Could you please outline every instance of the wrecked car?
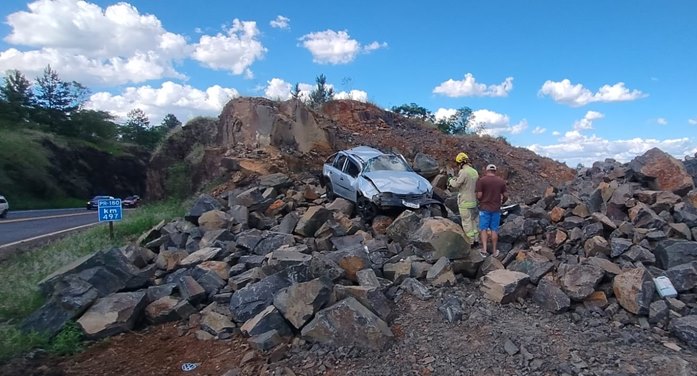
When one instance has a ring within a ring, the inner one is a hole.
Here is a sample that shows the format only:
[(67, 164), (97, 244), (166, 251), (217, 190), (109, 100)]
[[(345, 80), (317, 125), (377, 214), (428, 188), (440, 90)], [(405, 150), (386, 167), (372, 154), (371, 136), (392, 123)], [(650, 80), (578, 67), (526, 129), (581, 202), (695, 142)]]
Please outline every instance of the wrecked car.
[(440, 211), (440, 215), (447, 214), (445, 207), (441, 202), (433, 198), (433, 188), (428, 180), (416, 173), (400, 154), (384, 153), (377, 149), (365, 146), (360, 146), (333, 154), (324, 162), (321, 182), (327, 191), (327, 197), (331, 200), (338, 196), (355, 203), (358, 214), (366, 220), (374, 218), (381, 210), (396, 209), (414, 209), (429, 208), (434, 204)]

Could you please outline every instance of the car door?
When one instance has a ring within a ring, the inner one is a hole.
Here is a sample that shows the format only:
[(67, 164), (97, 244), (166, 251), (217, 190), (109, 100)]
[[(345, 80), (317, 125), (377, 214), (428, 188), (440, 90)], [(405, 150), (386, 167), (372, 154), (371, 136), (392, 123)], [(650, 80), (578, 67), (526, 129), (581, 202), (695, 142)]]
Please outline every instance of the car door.
[(351, 158), (348, 158), (344, 166), (342, 176), (342, 182), (346, 191), (347, 196), (344, 197), (356, 203), (357, 197), (357, 179), (360, 173), (361, 169), (361, 165), (356, 161)]
[(343, 181), (343, 168), (348, 158), (345, 154), (339, 153), (336, 157), (331, 165), (326, 165), (326, 176), (331, 183), (334, 193), (339, 196), (346, 198), (348, 198), (348, 191), (344, 188)]

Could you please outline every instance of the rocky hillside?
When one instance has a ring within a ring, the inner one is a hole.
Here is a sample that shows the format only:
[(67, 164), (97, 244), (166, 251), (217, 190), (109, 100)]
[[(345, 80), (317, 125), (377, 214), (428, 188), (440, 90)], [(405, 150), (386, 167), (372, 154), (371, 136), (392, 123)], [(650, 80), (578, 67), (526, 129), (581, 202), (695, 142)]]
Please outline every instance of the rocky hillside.
[[(327, 201), (315, 177), (296, 181), (284, 173), (263, 174), (256, 183), (242, 185), (218, 197), (200, 195), (185, 217), (157, 225), (132, 245), (100, 251), (47, 277), (40, 285), (48, 302), (23, 322), (23, 329), (55, 333), (69, 320), (75, 320), (88, 339), (100, 339), (147, 325), (175, 322), (180, 336), (235, 344), (231, 362), (214, 361), (201, 370), (206, 374), (328, 374), (384, 375), (401, 374), (623, 374), (692, 375), (697, 368), (697, 223), (697, 189), (682, 163), (655, 148), (626, 165), (606, 160), (578, 172), (576, 178), (557, 189), (551, 188), (507, 218), (500, 231), (501, 258), (485, 257), (468, 246), (454, 212), (444, 219), (427, 211), (406, 211), (395, 218), (380, 215), (369, 225), (353, 215), (352, 203), (341, 199)], [(153, 373), (173, 372), (169, 361), (153, 363), (149, 353), (125, 363), (140, 362)], [(656, 289), (655, 277), (668, 277), (675, 289), (670, 296)], [(113, 365), (107, 363), (85, 368), (85, 373), (108, 369), (124, 373), (123, 364)], [(154, 336), (159, 346), (167, 346), (168, 337)]]
[(412, 162), (419, 152), (430, 155), (445, 169), (452, 166), (454, 156), (463, 149), (472, 157), (475, 167), (482, 169), (486, 164), (493, 163), (499, 166), (500, 172), (508, 181), (512, 197), (517, 201), (537, 195), (550, 185), (558, 185), (573, 178), (573, 171), (562, 164), (539, 156), (526, 149), (513, 147), (502, 141), (487, 137), (458, 137), (444, 135), (428, 124), (408, 119), (369, 104), (347, 100), (330, 101), (319, 111), (314, 111), (299, 101), (279, 102), (261, 98), (237, 98), (228, 103), (217, 120), (208, 119), (191, 122), (179, 133), (171, 136), (154, 156), (148, 174), (148, 193), (154, 197), (165, 197), (171, 181), (181, 180), (176, 174), (186, 176), (191, 184), (186, 187), (191, 193), (210, 181), (223, 185), (216, 191), (223, 191), (260, 174), (284, 171), (293, 173), (308, 172), (318, 174), (326, 157), (335, 151), (360, 145), (374, 146), (385, 151), (400, 152)]
[(110, 145), (109, 150), (81, 140), (62, 137), (33, 130), (3, 130), (0, 139), (0, 194), (6, 196), (14, 209), (51, 205), (73, 199), (69, 204), (79, 203), (94, 195), (102, 194), (123, 197), (133, 194), (143, 194), (145, 190), (145, 178), (150, 153), (142, 148), (119, 144)]

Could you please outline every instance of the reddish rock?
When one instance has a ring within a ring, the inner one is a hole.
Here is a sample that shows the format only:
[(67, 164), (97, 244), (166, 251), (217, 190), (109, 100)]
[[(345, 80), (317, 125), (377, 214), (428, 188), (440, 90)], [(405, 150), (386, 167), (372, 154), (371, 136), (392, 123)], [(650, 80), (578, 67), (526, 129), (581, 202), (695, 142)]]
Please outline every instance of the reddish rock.
[(391, 217), (386, 216), (382, 215), (379, 215), (373, 219), (372, 226), (373, 231), (377, 234), (381, 234), (382, 235), (386, 234), (386, 230), (388, 227), (392, 222), (393, 221)]
[(564, 213), (564, 209), (563, 209), (559, 207), (554, 207), (550, 212), (550, 218), (554, 223), (561, 221), (562, 218), (563, 220)]
[(653, 148), (642, 155), (637, 157), (629, 163), (630, 171), (635, 174), (638, 178), (645, 181), (651, 189), (666, 191), (670, 191), (682, 196), (691, 190), (695, 188), (693, 180), (691, 175), (689, 175), (683, 163), (675, 158), (657, 148)]

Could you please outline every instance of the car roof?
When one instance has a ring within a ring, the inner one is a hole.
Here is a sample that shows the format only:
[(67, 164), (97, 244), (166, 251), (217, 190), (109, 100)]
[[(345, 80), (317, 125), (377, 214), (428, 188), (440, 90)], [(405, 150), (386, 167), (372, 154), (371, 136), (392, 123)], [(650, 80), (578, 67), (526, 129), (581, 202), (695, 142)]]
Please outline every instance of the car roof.
[(358, 146), (360, 147), (355, 147), (351, 149), (345, 150), (345, 154), (346, 153), (353, 156), (362, 161), (366, 161), (377, 156), (385, 154), (379, 150), (371, 147), (365, 146)]

